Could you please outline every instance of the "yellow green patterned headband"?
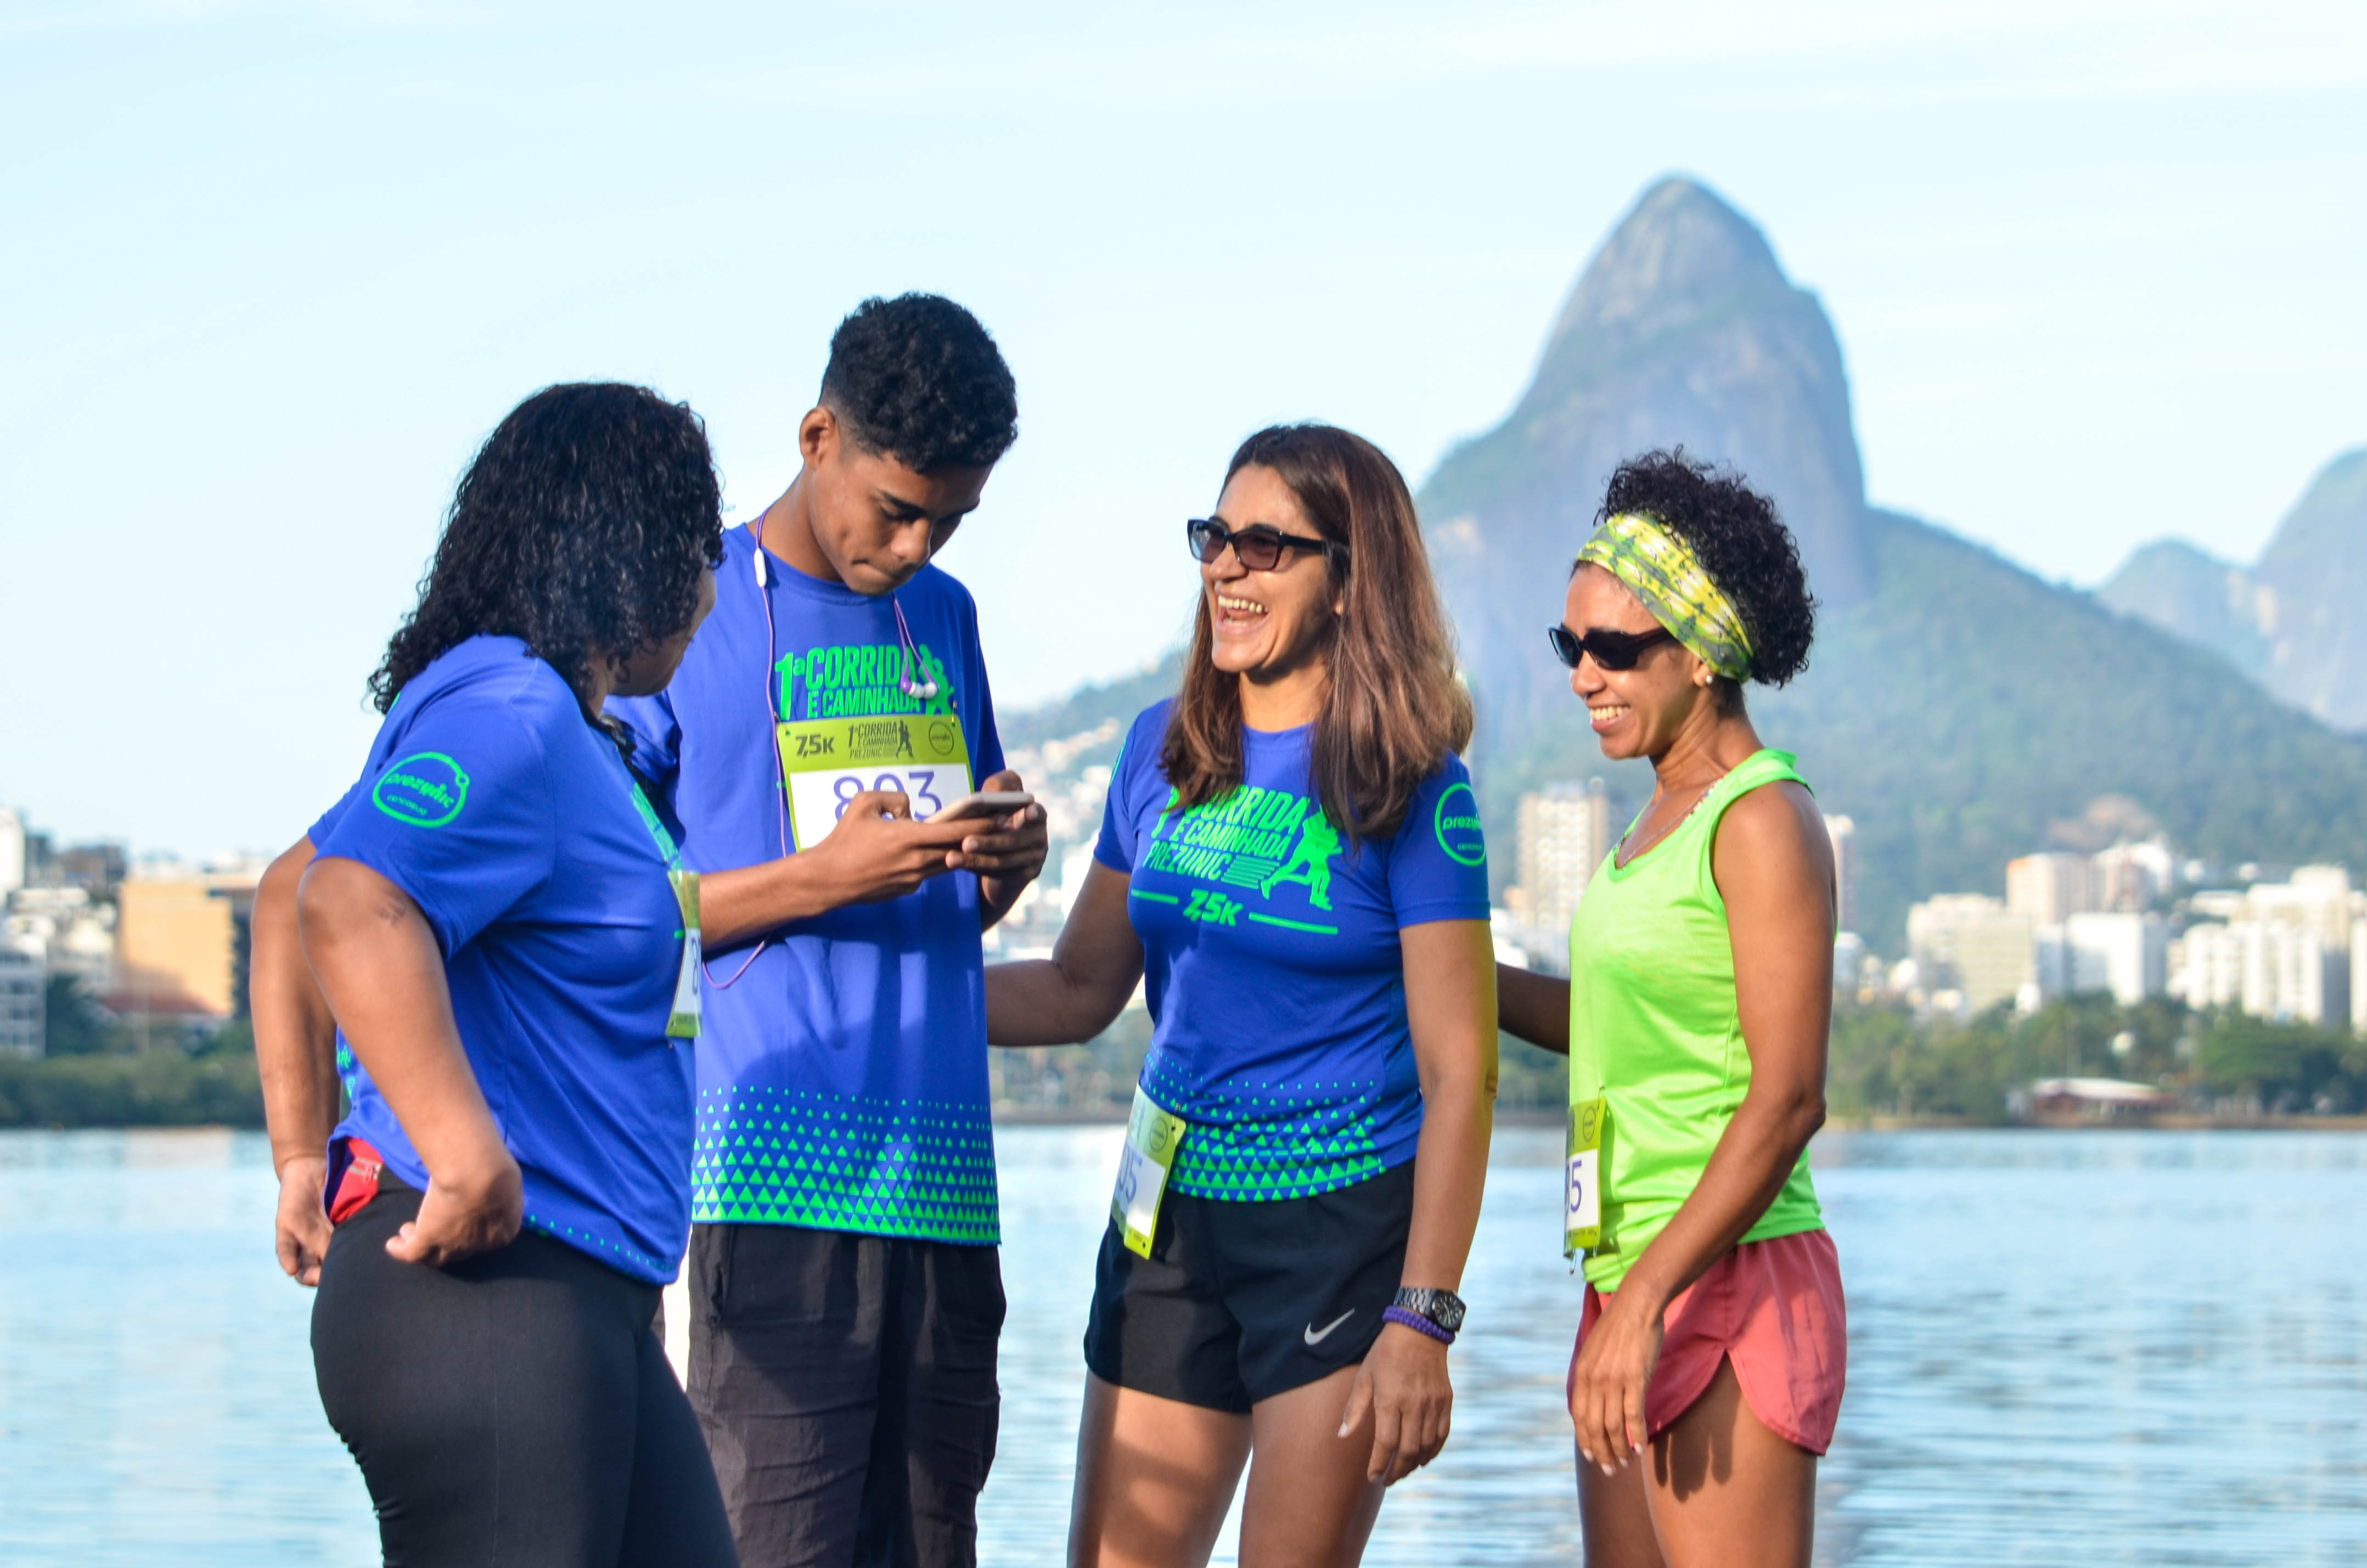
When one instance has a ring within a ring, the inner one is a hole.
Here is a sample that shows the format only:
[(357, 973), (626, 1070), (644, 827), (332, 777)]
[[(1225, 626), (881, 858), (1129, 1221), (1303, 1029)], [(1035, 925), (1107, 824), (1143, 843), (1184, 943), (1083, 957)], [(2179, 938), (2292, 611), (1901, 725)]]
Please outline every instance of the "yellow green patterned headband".
[(1750, 637), (1738, 608), (1707, 573), (1692, 549), (1683, 540), (1654, 519), (1640, 514), (1619, 514), (1607, 519), (1579, 552), (1578, 562), (1602, 565), (1636, 595), (1669, 631), (1721, 676), (1739, 682), (1748, 676), (1753, 656)]

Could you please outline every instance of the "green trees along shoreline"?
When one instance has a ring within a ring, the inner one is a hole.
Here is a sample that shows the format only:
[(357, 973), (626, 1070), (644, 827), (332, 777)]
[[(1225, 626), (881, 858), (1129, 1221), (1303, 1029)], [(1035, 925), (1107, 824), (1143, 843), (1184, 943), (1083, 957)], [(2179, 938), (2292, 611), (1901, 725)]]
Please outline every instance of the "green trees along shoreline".
[[(2152, 1085), (2176, 1095), (2180, 1110), (2236, 1121), (2258, 1118), (2355, 1117), (2367, 1112), (2367, 1040), (2340, 1031), (2190, 1009), (2163, 998), (2124, 1007), (2103, 996), (2073, 996), (2023, 1017), (2003, 1006), (1967, 1019), (1915, 1017), (1904, 1005), (1844, 1006), (1834, 1017), (1827, 1096), (1837, 1119), (2002, 1125), (2013, 1120), (2014, 1095), (2037, 1078), (2109, 1077)], [(108, 1021), (66, 989), (53, 997), (47, 1058), (0, 1061), (0, 1128), (262, 1127), (262, 1101), (250, 1027), (242, 1018), (207, 1035)], [(1150, 1039), (1149, 1016), (1135, 1008), (1089, 1046), (992, 1051), (990, 1057), (998, 1115), (1051, 1119), (1123, 1116)], [(1508, 1037), (1501, 1041), (1499, 1108), (1510, 1113), (1553, 1114), (1566, 1102), (1566, 1061)]]

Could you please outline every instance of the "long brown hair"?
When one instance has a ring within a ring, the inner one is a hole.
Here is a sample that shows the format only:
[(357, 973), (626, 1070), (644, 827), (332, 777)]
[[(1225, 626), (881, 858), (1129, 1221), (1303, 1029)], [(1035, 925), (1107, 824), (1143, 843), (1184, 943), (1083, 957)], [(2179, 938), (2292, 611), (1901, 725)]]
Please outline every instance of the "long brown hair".
[[(1376, 446), (1345, 430), (1318, 423), (1269, 426), (1246, 439), (1232, 456), (1226, 481), (1248, 465), (1269, 467), (1290, 488), (1321, 538), (1344, 548), (1325, 554), (1329, 597), (1345, 607), (1330, 626), (1320, 650), (1328, 667), (1328, 688), (1312, 736), (1312, 773), (1321, 808), (1353, 847), (1365, 837), (1387, 838), (1399, 829), (1419, 789), (1448, 755), (1467, 745), (1474, 726), (1471, 700), (1456, 677), (1452, 634), (1427, 562), (1412, 497), (1399, 469)], [(1181, 811), (1220, 799), (1240, 786), (1244, 767), (1240, 678), (1216, 668), (1205, 588), (1181, 687), (1163, 741), (1161, 760)]]

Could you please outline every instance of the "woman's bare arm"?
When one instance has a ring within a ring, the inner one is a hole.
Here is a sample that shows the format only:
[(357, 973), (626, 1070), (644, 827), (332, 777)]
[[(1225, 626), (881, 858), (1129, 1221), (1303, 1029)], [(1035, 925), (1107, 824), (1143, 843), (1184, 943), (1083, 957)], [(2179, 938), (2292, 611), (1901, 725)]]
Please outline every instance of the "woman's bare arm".
[(298, 927), (298, 886), (315, 852), (307, 836), (272, 861), (259, 883), (251, 922), (250, 1011), (273, 1163), (281, 1188), (275, 1221), (275, 1250), (283, 1269), (303, 1285), (316, 1285), (332, 1231), (322, 1206), (327, 1141), (339, 1118), (342, 1097), (335, 1059), (334, 1019), (304, 956)]
[(985, 971), (989, 1042), (1000, 1046), (1060, 1045), (1088, 1041), (1107, 1028), (1124, 1008), (1143, 973), (1143, 949), (1127, 916), (1128, 878), (1096, 860), (1056, 943), (1052, 959), (990, 964)]
[[(1422, 924), (1400, 931), (1409, 1024), (1424, 1106), (1417, 1153), (1413, 1209), (1401, 1280), (1405, 1287), (1457, 1290), (1468, 1256), (1482, 1201), (1497, 1082), (1497, 973), (1488, 923), (1466, 920)], [(1343, 1412), (1342, 1432), (1353, 1429), (1369, 1403), (1376, 1418), (1368, 1477), (1393, 1483), (1433, 1459), (1446, 1441), (1453, 1405), (1445, 1345), (1392, 1324), (1366, 1356)]]
[(1564, 978), (1513, 968), (1500, 963), (1495, 967), (1501, 1030), (1554, 1053), (1567, 1055), (1569, 1049), (1570, 982)]
[(1825, 1115), (1825, 1065), (1830, 1020), (1833, 875), (1829, 839), (1806, 790), (1787, 782), (1751, 790), (1727, 811), (1713, 849), (1713, 873), (1727, 905), (1741, 1029), (1751, 1064), (1751, 1083), (1693, 1192), (1625, 1275), (1580, 1357), (1572, 1404), (1581, 1449), (1605, 1471), (1625, 1464), (1646, 1433), (1643, 1392), (1659, 1349), (1661, 1318), (1667, 1304), (1755, 1225), (1777, 1195)]
[(416, 1220), (402, 1226), (386, 1249), (401, 1261), (437, 1266), (506, 1245), (523, 1223), (522, 1177), (484, 1099), (457, 1030), (440, 947), (425, 918), (410, 896), (380, 873), (357, 861), (333, 858), (315, 860), (303, 875), (298, 896), (300, 928), (306, 957), (346, 1040), (426, 1165), (430, 1180)]

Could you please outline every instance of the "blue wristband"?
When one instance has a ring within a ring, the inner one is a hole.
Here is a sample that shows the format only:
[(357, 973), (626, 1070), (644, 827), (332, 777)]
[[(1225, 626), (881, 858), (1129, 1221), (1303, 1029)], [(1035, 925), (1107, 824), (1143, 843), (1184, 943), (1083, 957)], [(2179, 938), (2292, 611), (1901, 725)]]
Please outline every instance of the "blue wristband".
[(1442, 1344), (1450, 1346), (1455, 1342), (1455, 1335), (1417, 1313), (1394, 1304), (1385, 1309), (1383, 1315), (1385, 1322), (1397, 1324), (1412, 1329)]

